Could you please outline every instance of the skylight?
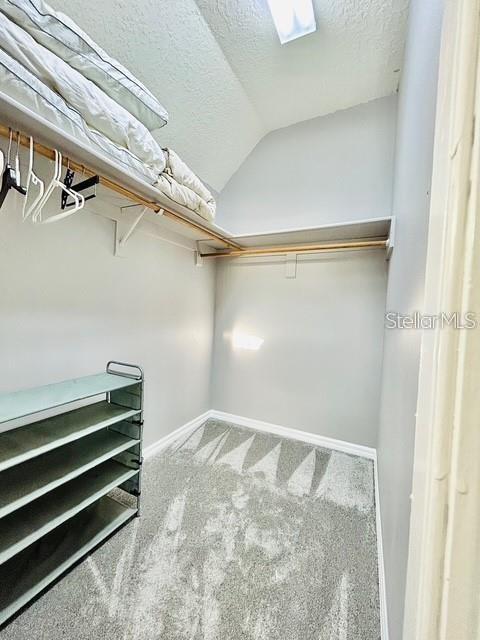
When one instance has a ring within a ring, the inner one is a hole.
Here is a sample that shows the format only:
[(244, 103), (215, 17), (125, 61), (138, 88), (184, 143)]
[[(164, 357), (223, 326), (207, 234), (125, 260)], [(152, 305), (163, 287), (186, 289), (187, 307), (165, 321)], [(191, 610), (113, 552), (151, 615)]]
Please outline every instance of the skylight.
[(316, 31), (316, 24), (312, 0), (267, 0), (275, 25), (280, 41), (283, 44)]

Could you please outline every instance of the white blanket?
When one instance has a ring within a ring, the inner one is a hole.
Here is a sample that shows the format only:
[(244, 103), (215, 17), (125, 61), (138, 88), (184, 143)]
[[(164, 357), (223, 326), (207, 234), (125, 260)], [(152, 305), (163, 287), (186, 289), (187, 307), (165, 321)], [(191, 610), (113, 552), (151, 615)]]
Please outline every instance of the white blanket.
[(1, 11), (20, 27), (30, 34), (34, 39), (98, 86), (116, 102), (124, 107), (150, 130), (164, 126), (168, 120), (168, 114), (163, 106), (141, 82), (116, 60), (110, 56), (79, 27), (76, 23), (63, 13), (56, 11), (43, 0), (0, 0)]
[(114, 147), (112, 156), (121, 160), (122, 165), (135, 167), (136, 174), (142, 171), (150, 183), (154, 177), (156, 187), (173, 201), (195, 212), (206, 220), (213, 220), (215, 213), (215, 202), (211, 193), (175, 152), (169, 149), (162, 149), (144, 125), (89, 80), (37, 42), (27, 33), (0, 12), (0, 31), (2, 75), (4, 75), (3, 89), (17, 99), (22, 94), (30, 106), (56, 124), (68, 120), (67, 130), (73, 133), (72, 127), (85, 136), (96, 142), (104, 151), (108, 149), (110, 141)]
[(79, 113), (89, 127), (101, 133), (114, 142), (128, 149), (152, 170), (159, 174), (165, 169), (165, 160), (161, 149), (147, 128), (94, 84), (50, 51), (38, 43), (26, 32), (7, 18), (4, 14), (0, 12), (0, 39), (3, 50), (60, 96)]
[[(62, 97), (50, 89), (34, 75), (0, 48), (0, 81), (1, 93), (30, 110), (59, 129), (85, 145), (99, 151), (125, 172), (151, 184), (155, 183), (158, 177), (158, 172), (149, 171), (147, 166), (128, 150), (121, 146), (114, 143), (101, 133), (88, 126), (78, 112), (68, 105)], [(26, 133), (35, 133), (34, 129)]]
[(157, 180), (156, 185), (164, 194), (174, 201), (194, 211), (206, 220), (212, 221), (215, 217), (216, 203), (211, 193), (193, 172), (179, 157), (172, 149), (164, 148), (166, 163), (166, 167), (164, 171)]

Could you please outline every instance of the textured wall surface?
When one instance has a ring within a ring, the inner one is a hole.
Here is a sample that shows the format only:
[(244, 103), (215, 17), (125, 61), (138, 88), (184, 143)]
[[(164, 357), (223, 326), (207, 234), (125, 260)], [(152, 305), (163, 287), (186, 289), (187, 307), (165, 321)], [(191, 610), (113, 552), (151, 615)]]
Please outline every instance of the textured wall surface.
[(68, 14), (109, 53), (132, 70), (166, 106), (171, 116), (169, 124), (155, 134), (160, 144), (174, 147), (201, 177), (218, 192), (264, 134), (279, 127), (394, 93), (397, 87), (404, 37), (408, 0), (364, 0), (361, 4), (353, 1), (315, 0), (318, 32), (281, 47), (265, 0), (250, 0), (239, 2), (232, 0), (174, 0), (160, 2), (153, 0), (82, 0), (51, 0), (52, 5)]
[[(363, 252), (299, 259), (296, 279), (286, 279), (284, 263), (270, 260), (261, 263), (243, 260), (222, 263), (217, 268), (217, 294), (215, 330), (215, 352), (212, 385), (212, 408), (368, 446), (376, 446), (380, 389), (386, 283), (386, 264), (383, 252)], [(233, 339), (239, 333), (263, 338), (264, 342), (258, 351), (236, 348)]]
[[(20, 196), (11, 191), (1, 211), (0, 258), (0, 393), (59, 381), (104, 370), (107, 360), (114, 359), (141, 364), (145, 371), (145, 442), (150, 444), (208, 409), (214, 296), (214, 266), (210, 264), (201, 269), (195, 267), (192, 253), (140, 233), (129, 240), (125, 258), (113, 257), (114, 223), (87, 211), (50, 225), (34, 226), (21, 220)], [(60, 194), (56, 192), (51, 203), (59, 202)]]
[[(397, 221), (395, 249), (390, 263), (387, 299), (387, 310), (403, 313), (410, 313), (422, 309), (432, 162), (438, 64), (442, 11), (442, 3), (437, 0), (415, 0), (412, 4), (404, 70), (400, 87), (393, 208)], [(399, 640), (402, 635), (402, 627), (408, 543), (415, 421), (421, 335), (419, 331), (407, 330), (398, 331), (386, 330), (385, 341), (378, 454), (385, 561), (388, 595), (390, 640)]]
[(238, 233), (307, 226), (387, 216), (391, 214), (394, 148), (397, 97), (391, 96), (333, 114), (321, 117), (270, 133), (261, 141), (224, 188), (218, 199), (217, 219), (219, 224)]
[(154, 134), (160, 145), (173, 147), (199, 175), (218, 191), (265, 132), (264, 126), (240, 82), (233, 72), (221, 49), (193, 0), (158, 1), (154, 0), (105, 0), (100, 3), (96, 0), (51, 0), (52, 6), (68, 14), (100, 45), (129, 69), (161, 100), (170, 113), (169, 124)]

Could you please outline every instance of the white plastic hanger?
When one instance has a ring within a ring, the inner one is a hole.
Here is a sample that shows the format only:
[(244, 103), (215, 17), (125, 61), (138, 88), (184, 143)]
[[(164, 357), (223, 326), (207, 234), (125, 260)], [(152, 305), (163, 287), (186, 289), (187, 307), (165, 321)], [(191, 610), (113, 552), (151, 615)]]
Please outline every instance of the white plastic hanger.
[(57, 150), (54, 150), (55, 155), (54, 166), (54, 173), (52, 178), (50, 182), (46, 184), (44, 190), (44, 194), (38, 203), (32, 213), (32, 221), (35, 223), (40, 222), (41, 220), (42, 209), (50, 196), (55, 187), (55, 182), (59, 175), (58, 152)]
[[(30, 216), (42, 199), (45, 191), (45, 183), (37, 176), (33, 170), (34, 148), (33, 138), (30, 135), (29, 152), (29, 166), (26, 186), (27, 192), (24, 202), (22, 213), (23, 220), (26, 220)], [(27, 203), (31, 188), (31, 184), (39, 188), (39, 193), (27, 209)]]
[[(55, 166), (53, 178), (46, 188), (45, 192), (32, 217), (33, 223), (44, 224), (54, 222), (72, 215), (83, 208), (85, 203), (85, 198), (81, 193), (71, 190), (61, 181), (62, 165), (62, 154), (55, 149)], [(73, 208), (51, 216), (42, 221), (42, 212), (45, 205), (56, 187), (60, 188), (73, 198), (75, 204)]]
[(18, 187), (21, 187), (21, 172), (20, 168), (19, 149), (20, 134), (17, 130), (16, 135), (16, 145), (15, 166), (15, 170), (16, 182)]

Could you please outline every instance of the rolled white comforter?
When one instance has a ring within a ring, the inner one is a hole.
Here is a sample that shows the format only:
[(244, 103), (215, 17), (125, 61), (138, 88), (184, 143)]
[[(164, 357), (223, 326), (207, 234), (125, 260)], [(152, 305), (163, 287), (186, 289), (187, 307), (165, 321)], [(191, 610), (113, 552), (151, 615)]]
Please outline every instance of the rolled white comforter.
[(216, 209), (216, 203), (211, 193), (193, 172), (179, 157), (173, 150), (164, 147), (166, 166), (164, 171), (157, 180), (156, 185), (164, 194), (174, 201), (194, 211), (206, 220), (213, 221)]
[(0, 0), (0, 9), (6, 16), (34, 38), (38, 42), (94, 83), (111, 98), (125, 108), (150, 130), (160, 128), (168, 122), (168, 114), (165, 108), (159, 101), (130, 71), (109, 55), (96, 43), (70, 18), (61, 12), (56, 11), (43, 0)]
[(147, 128), (127, 111), (108, 96), (93, 83), (36, 41), (26, 32), (7, 18), (4, 14), (0, 12), (0, 33), (2, 49), (50, 88), (64, 98), (82, 117), (88, 126), (98, 131), (114, 142), (128, 149), (152, 170), (159, 174), (165, 169), (165, 161), (161, 149)]
[[(169, 149), (162, 149), (145, 126), (92, 82), (40, 44), (20, 27), (11, 21), (0, 10), (0, 63), (2, 67), (1, 75), (5, 74), (4, 89), (17, 99), (20, 94), (28, 96), (29, 103), (55, 124), (68, 120), (68, 129), (71, 133), (72, 126), (106, 151), (109, 140), (114, 146), (114, 158), (121, 158), (122, 165), (135, 167), (136, 173), (142, 165), (145, 178), (151, 183), (154, 175), (154, 185), (171, 200), (193, 211), (206, 220), (213, 220), (215, 213), (215, 200), (210, 192), (175, 152)], [(56, 94), (63, 103), (49, 97), (48, 92)], [(28, 91), (29, 86), (34, 92)]]
[(17, 102), (86, 146), (94, 148), (109, 158), (125, 172), (149, 183), (154, 184), (158, 177), (158, 172), (150, 171), (145, 163), (141, 162), (133, 153), (124, 147), (113, 142), (101, 133), (88, 126), (77, 110), (73, 109), (62, 97), (48, 87), (16, 60), (9, 56), (0, 46), (0, 81), (1, 93)]

